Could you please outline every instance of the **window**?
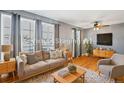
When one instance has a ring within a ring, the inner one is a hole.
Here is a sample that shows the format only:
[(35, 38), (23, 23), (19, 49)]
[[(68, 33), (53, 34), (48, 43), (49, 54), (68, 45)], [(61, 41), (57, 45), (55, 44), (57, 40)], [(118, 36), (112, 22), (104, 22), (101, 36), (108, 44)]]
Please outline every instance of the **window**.
[[(1, 28), (0, 32), (1, 30), (0, 35), (0, 44), (2, 45), (6, 45), (11, 44), (11, 17), (13, 16), (5, 14), (2, 13), (1, 16), (1, 26), (0, 30)], [(3, 57), (3, 54), (2, 56), (0, 52), (0, 61)]]
[(43, 29), (42, 36), (42, 42), (43, 40), (42, 44), (43, 50), (50, 51), (48, 50), (52, 50), (56, 47), (54, 46), (55, 40), (54, 41), (55, 36), (54, 34), (55, 32), (55, 25), (54, 24), (50, 24), (48, 23), (42, 22), (42, 31)]
[(11, 15), (1, 14), (1, 44), (11, 44)]
[(22, 18), (21, 19), (21, 51), (29, 51), (30, 52), (35, 51), (35, 21), (30, 19)]

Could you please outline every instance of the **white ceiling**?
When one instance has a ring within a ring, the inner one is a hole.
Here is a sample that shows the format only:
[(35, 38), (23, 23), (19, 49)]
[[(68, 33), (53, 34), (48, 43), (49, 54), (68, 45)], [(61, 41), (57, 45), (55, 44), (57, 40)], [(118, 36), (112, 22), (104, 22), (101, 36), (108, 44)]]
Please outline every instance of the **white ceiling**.
[(28, 10), (26, 11), (30, 12), (40, 15), (51, 18), (52, 19), (53, 19), (64, 22), (70, 24), (80, 27), (84, 28), (87, 29), (85, 28), (89, 28), (93, 27), (93, 22), (98, 21), (99, 21), (103, 24), (106, 25), (110, 25), (115, 24), (124, 23), (124, 11), (122, 10)]

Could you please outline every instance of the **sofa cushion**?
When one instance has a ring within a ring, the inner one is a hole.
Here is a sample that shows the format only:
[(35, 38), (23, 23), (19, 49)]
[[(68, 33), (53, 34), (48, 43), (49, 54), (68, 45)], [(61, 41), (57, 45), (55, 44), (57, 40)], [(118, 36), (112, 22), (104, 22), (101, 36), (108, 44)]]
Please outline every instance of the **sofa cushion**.
[(54, 68), (55, 67), (64, 65), (65, 59), (63, 58), (59, 58), (57, 59), (51, 59), (44, 61), (47, 62), (50, 66), (50, 68)]
[(44, 61), (40, 61), (36, 63), (31, 65), (26, 65), (24, 70), (24, 74), (26, 75), (35, 74), (33, 73), (43, 72), (49, 69), (49, 65), (45, 62)]
[(35, 63), (38, 62), (37, 56), (33, 53), (32, 54), (28, 54), (27, 57), (27, 64), (29, 64), (30, 65)]
[(46, 51), (42, 51), (43, 59), (44, 60), (50, 59), (50, 53)]
[(58, 49), (57, 48), (56, 53), (57, 58), (62, 58), (63, 57), (63, 53), (62, 50)]
[(43, 61), (43, 56), (42, 51), (36, 51), (35, 54), (37, 61)]
[(50, 53), (50, 59), (54, 59), (61, 58), (63, 57), (63, 53), (62, 50), (58, 49), (54, 50), (51, 50)]
[(56, 50), (51, 50), (50, 53), (50, 59), (56, 59), (57, 58), (57, 54)]

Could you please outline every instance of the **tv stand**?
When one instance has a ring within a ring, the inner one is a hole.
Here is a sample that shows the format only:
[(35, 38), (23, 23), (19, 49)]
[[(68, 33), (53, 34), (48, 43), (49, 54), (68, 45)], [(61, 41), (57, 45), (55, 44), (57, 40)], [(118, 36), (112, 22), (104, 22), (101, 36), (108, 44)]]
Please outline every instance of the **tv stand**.
[(93, 50), (93, 56), (106, 58), (111, 58), (112, 56), (115, 52), (116, 51), (104, 49), (97, 49), (97, 48)]

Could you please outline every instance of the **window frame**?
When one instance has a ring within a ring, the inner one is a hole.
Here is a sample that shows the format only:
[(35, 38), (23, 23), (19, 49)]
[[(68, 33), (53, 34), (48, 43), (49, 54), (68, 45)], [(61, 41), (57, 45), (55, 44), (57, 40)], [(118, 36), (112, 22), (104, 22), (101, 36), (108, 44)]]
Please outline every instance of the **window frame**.
[[(29, 51), (29, 50), (25, 52), (33, 52), (36, 51), (36, 20), (35, 19), (32, 19), (27, 17), (22, 16), (20, 17), (20, 35), (21, 36), (20, 39), (21, 39), (21, 51), (26, 51), (23, 49), (23, 43), (24, 41), (22, 40), (22, 26), (21, 26), (21, 22), (22, 20), (27, 20), (31, 22), (34, 22), (34, 28), (33, 29), (34, 29), (34, 32), (33, 33), (34, 33), (34, 39), (33, 40), (34, 40), (34, 45), (33, 45), (34, 48), (32, 48), (32, 51)], [(30, 27), (30, 31), (32, 27)], [(32, 39), (30, 39), (30, 42)], [(31, 35), (33, 35), (31, 34)], [(32, 37), (31, 37), (32, 38)]]
[[(42, 21), (41, 24), (42, 25), (42, 41), (44, 41), (43, 39), (45, 38), (43, 38), (43, 34), (44, 32), (43, 32), (43, 24), (49, 24), (49, 25), (53, 25), (54, 26), (54, 32), (53, 31), (50, 31), (46, 33), (48, 38), (48, 34), (50, 32), (51, 34), (53, 34), (53, 38), (52, 39), (49, 39), (53, 41), (51, 43), (53, 43), (53, 44), (50, 44), (48, 45), (46, 44), (46, 47), (44, 47), (45, 45), (43, 45), (43, 43), (42, 43), (42, 48), (43, 48), (43, 50), (49, 51), (49, 50), (54, 50), (55, 49), (55, 24)], [(50, 47), (49, 45), (51, 45)], [(49, 46), (49, 47), (48, 47)]]
[[(3, 36), (2, 37), (1, 35), (3, 35), (2, 29), (3, 29), (2, 26), (2, 22), (3, 18), (2, 20), (2, 15), (10, 16), (10, 40), (8, 44), (12, 44), (12, 14), (4, 12), (0, 12), (0, 39), (0, 43), (1, 45), (5, 44), (1, 41), (5, 41), (1, 39), (3, 39)], [(7, 45), (7, 44), (6, 43), (6, 45)]]

